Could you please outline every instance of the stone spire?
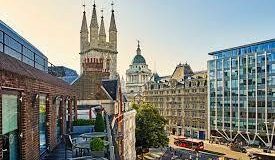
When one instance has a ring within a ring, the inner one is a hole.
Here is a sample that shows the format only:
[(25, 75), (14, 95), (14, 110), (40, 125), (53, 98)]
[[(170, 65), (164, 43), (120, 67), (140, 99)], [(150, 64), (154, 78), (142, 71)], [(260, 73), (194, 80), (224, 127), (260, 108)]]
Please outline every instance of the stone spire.
[(86, 50), (89, 45), (89, 41), (88, 37), (89, 33), (87, 25), (86, 15), (85, 8), (85, 3), (83, 6), (84, 8), (82, 22), (80, 33), (80, 51), (82, 52)]
[(93, 7), (92, 16), (90, 26), (90, 38), (91, 44), (90, 42), (90, 47), (97, 47), (98, 43), (98, 30), (99, 28), (97, 19), (96, 6), (94, 2)]
[(138, 39), (137, 43), (138, 41), (138, 47), (136, 51), (137, 53), (137, 55), (141, 55), (140, 42)]
[[(111, 13), (112, 11), (111, 15), (111, 19), (110, 24), (109, 31), (113, 31), (117, 32), (116, 24), (115, 20), (114, 11), (113, 9), (112, 9)], [(112, 3), (111, 5), (113, 6), (115, 4)]]
[(99, 42), (101, 45), (105, 45), (104, 44), (106, 41), (106, 36), (104, 23), (103, 10), (100, 11), (102, 12), (101, 21), (99, 33)]
[(115, 19), (113, 6), (114, 4), (115, 3), (110, 4), (112, 5), (111, 18), (109, 30), (109, 41), (111, 45), (112, 49), (117, 50), (117, 31)]

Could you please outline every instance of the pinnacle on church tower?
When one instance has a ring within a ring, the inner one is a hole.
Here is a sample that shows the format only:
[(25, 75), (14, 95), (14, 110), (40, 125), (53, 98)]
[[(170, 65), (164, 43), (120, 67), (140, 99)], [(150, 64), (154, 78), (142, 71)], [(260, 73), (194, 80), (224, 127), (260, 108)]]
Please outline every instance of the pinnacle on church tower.
[(110, 4), (112, 5), (112, 9), (111, 18), (109, 30), (109, 41), (111, 45), (111, 46), (115, 51), (117, 48), (117, 31), (115, 19), (114, 11), (113, 7), (114, 3)]
[(98, 32), (99, 28), (97, 19), (96, 6), (94, 1), (92, 15), (90, 26), (90, 47), (97, 47), (98, 43)]
[(85, 3), (83, 6), (84, 8), (82, 22), (80, 33), (80, 51), (83, 52), (89, 45), (89, 41), (88, 37), (89, 33), (87, 25), (86, 14), (85, 7)]
[(99, 33), (99, 43), (102, 45), (104, 45), (106, 41), (106, 36), (104, 22), (103, 10), (100, 11), (102, 12), (101, 21)]

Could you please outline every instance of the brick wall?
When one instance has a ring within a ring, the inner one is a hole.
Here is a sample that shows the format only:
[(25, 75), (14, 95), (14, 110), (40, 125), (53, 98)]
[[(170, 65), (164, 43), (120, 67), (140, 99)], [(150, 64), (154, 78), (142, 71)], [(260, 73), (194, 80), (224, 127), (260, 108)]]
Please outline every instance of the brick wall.
[[(56, 146), (57, 142), (55, 134), (56, 126), (56, 107), (53, 103), (55, 96), (69, 97), (73, 97), (74, 95), (71, 89), (58, 86), (44, 82), (40, 80), (33, 79), (23, 76), (9, 72), (0, 70), (1, 76), (0, 83), (3, 90), (12, 90), (17, 91), (21, 94), (22, 98), (20, 109), (20, 132), (22, 133), (22, 137), (20, 138), (21, 144), (21, 160), (37, 160), (40, 158), (40, 154), (39, 150), (40, 146), (39, 140), (39, 98), (35, 98), (36, 94), (42, 93), (47, 95), (46, 108), (46, 117), (47, 129), (46, 127), (47, 135), (47, 140), (46, 142), (49, 148), (49, 150), (53, 150)], [(65, 108), (64, 98), (62, 98), (61, 106), (63, 110), (62, 114), (63, 116), (63, 120), (65, 120)], [(0, 91), (0, 119), (2, 119), (1, 114), (2, 116), (1, 91)], [(0, 160), (2, 159), (2, 139), (0, 139)], [(61, 133), (65, 133), (65, 125), (63, 122), (63, 132)], [(0, 123), (0, 134), (2, 131), (2, 123)], [(10, 87), (9, 89), (6, 87)]]

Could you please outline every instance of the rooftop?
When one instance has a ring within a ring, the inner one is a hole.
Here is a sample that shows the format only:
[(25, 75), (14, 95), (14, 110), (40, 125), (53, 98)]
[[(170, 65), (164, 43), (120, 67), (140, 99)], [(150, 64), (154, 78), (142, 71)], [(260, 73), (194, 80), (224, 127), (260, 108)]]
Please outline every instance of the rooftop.
[(251, 46), (255, 46), (264, 44), (272, 42), (275, 42), (275, 39), (268, 39), (270, 40), (261, 41), (253, 43), (248, 44), (235, 47), (221, 50), (208, 53), (210, 55), (215, 55), (219, 53), (225, 52), (237, 49), (240, 49)]

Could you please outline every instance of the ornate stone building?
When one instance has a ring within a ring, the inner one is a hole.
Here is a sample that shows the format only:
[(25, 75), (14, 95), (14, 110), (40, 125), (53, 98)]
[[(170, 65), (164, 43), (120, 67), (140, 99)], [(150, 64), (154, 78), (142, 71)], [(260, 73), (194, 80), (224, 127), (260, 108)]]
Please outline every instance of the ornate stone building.
[(106, 70), (110, 71), (110, 78), (115, 78), (117, 75), (117, 30), (115, 21), (114, 10), (112, 10), (109, 31), (109, 42), (106, 41), (106, 35), (104, 23), (104, 18), (102, 14), (101, 18), (100, 29), (99, 27), (97, 19), (96, 6), (94, 3), (92, 14), (90, 26), (90, 30), (88, 30), (87, 22), (86, 17), (86, 13), (84, 10), (83, 15), (82, 24), (80, 32), (80, 74), (84, 73), (83, 64), (86, 59), (99, 59), (103, 61), (103, 66), (104, 70)]
[(138, 41), (138, 47), (136, 51), (136, 54), (132, 62), (129, 66), (129, 68), (126, 72), (126, 90), (129, 101), (137, 101), (141, 100), (142, 94), (142, 89), (145, 83), (150, 79), (151, 75), (151, 70), (149, 69), (145, 59), (141, 54), (141, 51), (140, 46)]
[(193, 72), (191, 68), (188, 64), (179, 64), (176, 68), (171, 76), (167, 76), (161, 77), (156, 73), (154, 73), (150, 80), (145, 84), (145, 90), (143, 94), (145, 102), (148, 102), (153, 104), (158, 108), (161, 115), (165, 117), (168, 121), (168, 125), (166, 127), (167, 132), (177, 135), (183, 135), (190, 138), (190, 131), (195, 139), (196, 138), (205, 139), (206, 135), (207, 121), (207, 76), (206, 71), (197, 72)]

